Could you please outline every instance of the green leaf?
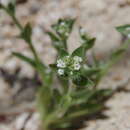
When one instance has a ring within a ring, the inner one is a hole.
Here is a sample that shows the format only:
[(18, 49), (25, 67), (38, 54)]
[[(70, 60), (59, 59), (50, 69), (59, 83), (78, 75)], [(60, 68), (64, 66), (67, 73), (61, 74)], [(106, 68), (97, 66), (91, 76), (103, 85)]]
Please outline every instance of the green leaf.
[(7, 7), (7, 8), (10, 14), (11, 13), (13, 16), (15, 13), (15, 4), (11, 2), (10, 2)]
[(81, 27), (79, 29), (80, 38), (82, 39), (82, 43), (83, 43), (89, 40), (90, 39), (90, 35), (89, 37), (86, 31), (86, 30)]
[(83, 46), (85, 47), (85, 51), (86, 51), (92, 48), (95, 44), (95, 42), (96, 38), (93, 38), (89, 40), (84, 43)]
[(94, 94), (92, 98), (94, 99), (95, 98), (99, 100), (100, 99), (101, 100), (105, 98), (106, 97), (107, 97), (111, 96), (114, 91), (115, 90), (109, 89), (97, 89)]
[(3, 6), (0, 2), (0, 9), (3, 9)]
[(26, 56), (22, 55), (22, 54), (17, 52), (13, 52), (12, 54), (22, 60), (26, 62), (27, 63), (29, 63), (32, 67), (36, 68), (36, 64), (34, 60)]
[(69, 125), (64, 128), (68, 129), (66, 128), (71, 128), (72, 125), (73, 127), (73, 121), (74, 121), (80, 117), (92, 114), (96, 112), (97, 112), (103, 108), (103, 105), (95, 103), (91, 104), (93, 103), (88, 103), (90, 104), (79, 105), (78, 107), (78, 105), (71, 108), (69, 110), (65, 116), (63, 117), (65, 118), (61, 118), (58, 122), (56, 126), (56, 128), (60, 128), (58, 127), (63, 128), (59, 126), (62, 126), (62, 124), (67, 124)]
[(86, 51), (93, 47), (96, 39), (94, 38), (90, 39), (89, 41), (87, 41), (80, 46), (80, 47), (73, 51), (72, 56), (78, 56), (84, 58), (85, 56)]
[(87, 104), (80, 105), (76, 107), (70, 108), (72, 109), (71, 112), (68, 113), (66, 117), (66, 120), (69, 120), (67, 121), (75, 119), (79, 117), (84, 116), (87, 114), (88, 114), (88, 115), (98, 111), (102, 109), (104, 107), (100, 104), (94, 103), (85, 103)]
[(77, 105), (81, 104), (86, 103), (91, 96), (93, 96), (94, 92), (94, 90), (90, 90), (87, 88), (88, 89), (79, 90), (79, 92), (77, 92), (73, 93), (72, 97), (73, 95), (73, 103), (71, 104), (76, 105)]
[(94, 79), (93, 80), (98, 83), (101, 79), (108, 71), (112, 65), (116, 63), (123, 55), (129, 46), (130, 44), (130, 40), (127, 40), (124, 44), (120, 45), (122, 46), (118, 48), (120, 49), (118, 49), (111, 54), (110, 57), (110, 58), (106, 63), (102, 64), (98, 64), (98, 66), (100, 69), (100, 71), (96, 73), (95, 74)]
[(78, 86), (83, 86), (87, 85), (88, 81), (89, 80), (85, 77), (81, 75), (79, 76), (75, 76), (73, 79), (73, 83), (77, 85)]
[(125, 49), (120, 49), (118, 50), (111, 55), (111, 59), (113, 60), (118, 58), (118, 56), (119, 58), (121, 54), (122, 55), (125, 51)]
[(57, 51), (59, 51), (59, 50), (64, 48), (63, 42), (53, 33), (51, 32), (47, 32), (47, 33), (51, 39), (52, 40), (52, 44)]
[(24, 27), (22, 34), (21, 32), (21, 36), (29, 45), (31, 41), (32, 32), (32, 28), (30, 24), (29, 23), (25, 25), (27, 26)]
[[(48, 68), (41, 62), (37, 64), (37, 62), (35, 60), (21, 54), (16, 52), (11, 53), (18, 58), (22, 60), (27, 63), (33, 67), (34, 67), (40, 74), (41, 72), (43, 77), (41, 78), (45, 79), (43, 81), (49, 84), (53, 83), (52, 82), (52, 75), (53, 77), (52, 73), (47, 71)], [(38, 67), (40, 67), (40, 71), (39, 68)]]
[(86, 51), (92, 48), (94, 45), (96, 38), (92, 38), (89, 36), (87, 34), (84, 29), (80, 27), (79, 31), (81, 40), (82, 40), (82, 43), (85, 49), (85, 51)]
[(85, 50), (83, 46), (80, 46), (80, 47), (73, 51), (72, 56), (72, 57), (76, 56), (83, 57), (84, 55)]
[(126, 51), (130, 44), (130, 40), (127, 40), (122, 46), (111, 54), (110, 59), (108, 63), (108, 65), (109, 67), (119, 60), (121, 57)]
[(82, 73), (82, 75), (89, 77), (90, 77), (97, 73), (101, 71), (101, 69), (97, 67), (95, 68), (96, 67), (91, 67), (87, 69), (83, 69), (81, 73)]
[(129, 34), (130, 34), (130, 24), (125, 25), (116, 27), (117, 31), (118, 31), (122, 34), (126, 36)]
[(46, 32), (50, 37), (52, 41), (60, 41), (60, 40), (54, 33), (50, 32)]
[(66, 50), (62, 49), (59, 51), (59, 58), (62, 58), (69, 55), (69, 54)]
[[(17, 52), (13, 52), (12, 54), (18, 58), (29, 64), (36, 69), (37, 68), (36, 61), (35, 60), (28, 57), (22, 54)], [(46, 67), (41, 63), (41, 65), (44, 69)]]

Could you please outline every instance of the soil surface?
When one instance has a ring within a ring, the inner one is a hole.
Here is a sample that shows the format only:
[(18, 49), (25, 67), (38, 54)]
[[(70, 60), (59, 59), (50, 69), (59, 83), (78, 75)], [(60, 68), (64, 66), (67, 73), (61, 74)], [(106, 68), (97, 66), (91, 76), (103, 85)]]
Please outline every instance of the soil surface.
[[(33, 25), (33, 42), (40, 55), (42, 60), (47, 64), (53, 63), (54, 58), (56, 53), (54, 49), (52, 48), (50, 39), (45, 33), (46, 30), (50, 30), (50, 25), (56, 22), (59, 18), (66, 17), (77, 18), (75, 26), (71, 36), (68, 42), (70, 52), (79, 46), (78, 30), (78, 26), (83, 26), (89, 34), (97, 38), (96, 45), (93, 50), (97, 56), (101, 59), (107, 58), (109, 54), (121, 44), (124, 39), (115, 29), (116, 26), (130, 23), (130, 0), (63, 0), (17, 0), (17, 16), (23, 25), (29, 22)], [(14, 25), (11, 19), (2, 11), (0, 11), (0, 130), (38, 130), (39, 124), (39, 115), (35, 111), (35, 92), (39, 83), (37, 80), (37, 76), (31, 67), (25, 63), (14, 57), (12, 57), (11, 52), (16, 51), (21, 52), (28, 56), (32, 56), (29, 51), (28, 47), (23, 41), (16, 38), (19, 32), (17, 28)], [(105, 104), (109, 108), (103, 113), (109, 118), (87, 121), (85, 124), (86, 127), (82, 130), (130, 130), (130, 63), (130, 59), (129, 61), (130, 53), (129, 54), (130, 47), (128, 50), (124, 56), (123, 55), (123, 60), (119, 61), (109, 72), (107, 76), (103, 79), (99, 87), (116, 89), (121, 87), (117, 93)]]

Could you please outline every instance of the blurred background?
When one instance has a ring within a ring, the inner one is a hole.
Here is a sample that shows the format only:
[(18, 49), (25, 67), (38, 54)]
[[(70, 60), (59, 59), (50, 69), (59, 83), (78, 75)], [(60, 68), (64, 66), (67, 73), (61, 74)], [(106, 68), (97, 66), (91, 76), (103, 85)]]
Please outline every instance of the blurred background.
[[(116, 31), (115, 27), (124, 24), (130, 24), (130, 0), (17, 0), (17, 9), (16, 13), (18, 18), (23, 25), (29, 22), (33, 25), (33, 42), (43, 61), (47, 64), (53, 63), (53, 60), (56, 52), (51, 46), (51, 42), (48, 36), (45, 34), (46, 30), (51, 30), (50, 26), (54, 23), (60, 18), (70, 17), (71, 18), (76, 18), (76, 23), (74, 29), (71, 36), (68, 41), (69, 48), (70, 52), (79, 46), (78, 29), (79, 25), (80, 26), (84, 27), (87, 32), (91, 35), (97, 38), (96, 44), (93, 50), (98, 59), (107, 58), (110, 53), (121, 45), (125, 39)], [(16, 58), (11, 55), (11, 51), (16, 51), (21, 52), (28, 56), (32, 56), (28, 49), (28, 47), (23, 41), (16, 38), (19, 33), (13, 22), (10, 18), (6, 13), (0, 10), (0, 130), (38, 130), (39, 121), (39, 117), (35, 109), (35, 93), (39, 82), (36, 74), (30, 66)], [(114, 95), (112, 99), (108, 101), (106, 105), (110, 108), (110, 109), (104, 113), (110, 117), (106, 120), (97, 120), (87, 121), (85, 130), (130, 130), (130, 94), (126, 91), (122, 91)], [(125, 84), (126, 89), (129, 90), (130, 89), (130, 85), (128, 82), (130, 78), (130, 58), (129, 48), (122, 60), (115, 65), (108, 74), (103, 80), (99, 87), (110, 87), (114, 89), (120, 86)]]

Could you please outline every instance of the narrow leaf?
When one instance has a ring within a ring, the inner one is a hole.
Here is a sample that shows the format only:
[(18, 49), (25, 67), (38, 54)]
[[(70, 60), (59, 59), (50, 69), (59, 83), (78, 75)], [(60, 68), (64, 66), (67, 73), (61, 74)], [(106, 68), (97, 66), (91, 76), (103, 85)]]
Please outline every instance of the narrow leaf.
[(0, 9), (3, 9), (3, 6), (0, 2)]
[(13, 52), (12, 54), (22, 60), (30, 64), (31, 66), (36, 67), (35, 61), (32, 59), (26, 56), (24, 56), (24, 55), (17, 52)]
[(111, 64), (115, 63), (116, 61), (120, 59), (120, 58), (125, 52), (129, 46), (130, 44), (130, 40), (127, 40), (122, 46), (111, 54), (110, 59)]
[[(33, 67), (36, 68), (37, 66), (35, 60), (28, 57), (22, 54), (17, 52), (13, 52), (12, 54), (18, 58), (29, 64)], [(42, 67), (45, 68), (45, 67), (41, 62)]]
[(13, 15), (15, 14), (15, 4), (11, 2), (12, 3), (9, 3), (7, 8), (9, 12)]
[(77, 85), (78, 86), (86, 86), (88, 82), (88, 79), (86, 77), (82, 76), (77, 76), (73, 79), (73, 83)]
[(29, 44), (30, 44), (32, 32), (32, 28), (30, 24), (28, 23), (24, 28), (23, 33), (22, 31), (21, 37)]
[(117, 31), (118, 31), (122, 34), (126, 36), (129, 34), (130, 34), (130, 24), (126, 24), (128, 25), (124, 25), (122, 26), (116, 27)]
[(59, 58), (62, 58), (69, 55), (67, 51), (63, 49), (62, 48), (59, 52)]
[(52, 41), (59, 41), (60, 40), (54, 33), (50, 32), (46, 32), (50, 37)]
[(52, 44), (57, 51), (59, 51), (59, 50), (64, 48), (63, 42), (59, 39), (60, 38), (55, 35), (55, 34), (51, 32), (47, 32), (47, 33), (51, 39), (52, 40)]
[(85, 52), (84, 48), (85, 47), (81, 46), (75, 50), (74, 51), (72, 54), (72, 56), (76, 56), (83, 57)]
[(88, 41), (85, 41), (87, 42), (82, 45), (85, 47), (85, 50), (88, 50), (92, 48), (95, 44), (95, 42), (96, 38), (93, 38)]

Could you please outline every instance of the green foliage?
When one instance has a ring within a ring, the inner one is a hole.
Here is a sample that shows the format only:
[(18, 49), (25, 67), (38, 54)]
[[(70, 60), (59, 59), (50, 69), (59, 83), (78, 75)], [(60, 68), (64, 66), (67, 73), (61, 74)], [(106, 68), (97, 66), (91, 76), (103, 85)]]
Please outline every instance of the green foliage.
[(16, 52), (11, 53), (18, 58), (26, 62), (32, 66), (32, 67), (36, 68), (36, 64), (34, 60), (28, 57), (23, 55), (23, 54)]
[(76, 56), (83, 57), (85, 52), (85, 50), (83, 46), (81, 46), (75, 50), (74, 51), (72, 54), (72, 56)]
[(21, 35), (21, 39), (22, 37), (29, 45), (31, 41), (32, 31), (31, 25), (29, 23), (24, 27), (23, 32), (22, 30), (20, 37)]
[(68, 38), (70, 33), (71, 33), (73, 26), (73, 25), (75, 21), (75, 19), (59, 19), (59, 20), (56, 24), (52, 25), (52, 27), (56, 32), (58, 36), (59, 34), (59, 38), (60, 36), (63, 40), (64, 39)]
[(75, 22), (75, 19), (59, 19), (59, 21), (57, 23), (52, 25), (52, 29), (53, 29), (55, 33), (51, 32), (48, 31), (47, 33), (50, 37), (52, 41), (52, 44), (57, 51), (60, 51), (61, 49), (65, 49), (66, 51), (67, 47), (67, 40), (69, 36), (72, 31), (74, 22)]
[(13, 15), (15, 15), (15, 7), (14, 3), (9, 3), (7, 9), (8, 7), (8, 11)]
[(52, 32), (47, 32), (47, 33), (49, 36), (51, 38), (53, 47), (58, 51), (61, 51), (59, 50), (64, 49), (64, 46), (60, 38), (57, 36)]
[(116, 28), (120, 33), (126, 36), (128, 36), (129, 33), (130, 35), (130, 24), (126, 24), (128, 25), (125, 25), (117, 27)]
[[(37, 99), (38, 109), (41, 115), (41, 119), (43, 122), (43, 126), (44, 130), (63, 128), (67, 128), (72, 126), (72, 122), (79, 117), (94, 113), (102, 109), (103, 105), (102, 101), (105, 97), (109, 97), (112, 93), (112, 91), (108, 89), (97, 89), (97, 86), (101, 79), (106, 73), (111, 66), (119, 59), (128, 47), (130, 41), (128, 40), (117, 50), (110, 55), (110, 60), (104, 63), (101, 61), (96, 60), (95, 55), (93, 59), (95, 63), (90, 65), (87, 61), (86, 53), (93, 47), (96, 39), (91, 37), (81, 28), (79, 29), (79, 33), (81, 40), (81, 44), (79, 48), (77, 48), (70, 54), (68, 50), (67, 41), (72, 31), (75, 19), (60, 19), (56, 24), (52, 25), (53, 31), (48, 31), (47, 33), (51, 39), (53, 47), (57, 50), (57, 55), (55, 63), (47, 66), (43, 63), (39, 57), (37, 52), (33, 45), (32, 40), (32, 26), (28, 23), (24, 28), (19, 22), (15, 15), (15, 5), (11, 3), (6, 7), (0, 3), (0, 8), (7, 12), (14, 22), (20, 31), (20, 38), (24, 39), (29, 47), (33, 55), (33, 58), (30, 58), (22, 54), (17, 52), (13, 52), (13, 55), (26, 62), (32, 66), (36, 70), (40, 77), (42, 83), (37, 92)], [(118, 31), (127, 36), (130, 34), (130, 25), (124, 25), (126, 26), (117, 27)], [(53, 87), (57, 85), (59, 87)]]
[[(35, 69), (37, 69), (37, 64), (35, 60), (22, 54), (17, 52), (14, 52), (11, 54), (18, 58), (22, 60), (30, 65)], [(40, 63), (43, 68), (45, 68), (45, 65), (41, 63)]]
[(62, 58), (69, 55), (67, 51), (63, 49), (62, 48), (59, 52), (58, 56), (60, 57), (58, 58)]

